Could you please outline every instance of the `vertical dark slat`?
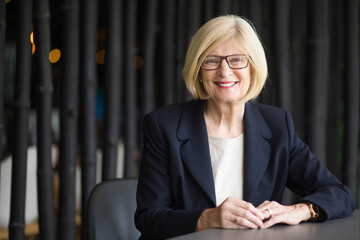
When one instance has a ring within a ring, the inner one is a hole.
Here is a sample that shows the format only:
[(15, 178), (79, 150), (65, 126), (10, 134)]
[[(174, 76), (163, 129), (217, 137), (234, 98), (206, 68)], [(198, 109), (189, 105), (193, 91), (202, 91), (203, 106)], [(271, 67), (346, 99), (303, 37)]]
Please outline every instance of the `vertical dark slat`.
[[(201, 20), (201, 0), (187, 0), (181, 3), (178, 15), (182, 14), (184, 16), (179, 17), (178, 22), (179, 26), (179, 30), (178, 34), (182, 34), (181, 35), (178, 40), (183, 42), (179, 42), (178, 49), (178, 54), (179, 60), (178, 64), (179, 72), (181, 77), (181, 72), (185, 61), (185, 57), (188, 45), (189, 45), (191, 38), (196, 32), (200, 26), (202, 21)], [(190, 100), (192, 96), (189, 92), (186, 87), (183, 78), (178, 78), (182, 82), (178, 85), (179, 89), (178, 89), (180, 101)], [(185, 23), (185, 29), (181, 25)]]
[(117, 177), (116, 176), (116, 171), (119, 134), (119, 119), (121, 92), (121, 52), (122, 54), (121, 45), (121, 23), (122, 25), (121, 16), (121, 7), (122, 1), (114, 0), (107, 0), (106, 21), (106, 31), (105, 74), (104, 114), (104, 120), (103, 152), (103, 158), (102, 179), (105, 180)]
[[(154, 80), (155, 54), (156, 26), (157, 6), (158, 0), (150, 0), (146, 2), (146, 9), (147, 9), (144, 23), (145, 27), (144, 44), (144, 65), (142, 73), (143, 88), (142, 103), (143, 112), (144, 114), (149, 112), (155, 108), (155, 94), (154, 90), (155, 90), (154, 86), (155, 84)], [(164, 72), (169, 67), (165, 65)], [(170, 79), (167, 80), (170, 81)]]
[(357, 160), (359, 152), (359, 105), (359, 68), (360, 64), (359, 59), (359, 1), (355, 0), (345, 1), (344, 16), (345, 14), (345, 81), (344, 92), (345, 99), (344, 103), (345, 107), (344, 120), (345, 129), (344, 134), (344, 181), (349, 187), (352, 193), (354, 199), (356, 199), (357, 173)]
[(52, 88), (52, 78), (51, 65), (49, 61), (50, 43), (50, 16), (48, 0), (34, 0), (34, 40), (36, 47), (35, 55), (37, 79), (37, 101), (36, 105), (37, 109), (37, 133), (37, 156), (38, 162), (37, 173), (38, 195), (38, 203), (39, 219), (40, 239), (55, 239), (55, 222), (53, 198), (53, 177), (51, 157), (52, 136), (51, 131)]
[(60, 166), (59, 173), (60, 181), (59, 204), (58, 235), (59, 239), (70, 240), (75, 238), (76, 231), (75, 224), (75, 176), (77, 153), (77, 130), (78, 108), (77, 99), (78, 95), (79, 61), (79, 4), (78, 0), (63, 0), (61, 4), (62, 19), (62, 57), (61, 61), (62, 67), (61, 83), (60, 128)]
[(125, 51), (125, 80), (126, 78), (125, 85), (125, 142), (125, 177), (137, 177), (137, 157), (136, 155), (138, 123), (137, 119), (136, 86), (136, 74), (134, 66), (135, 47), (136, 33), (136, 12), (137, 0), (127, 1), (125, 5)]
[(175, 11), (176, 7), (176, 0), (164, 0), (163, 3), (164, 9), (162, 14), (163, 18), (162, 21), (163, 31), (160, 37), (161, 42), (160, 53), (160, 59), (159, 70), (160, 80), (158, 85), (162, 94), (161, 105), (169, 105), (175, 101), (175, 88), (176, 78), (174, 73), (175, 69), (176, 59), (174, 41), (175, 41), (174, 37), (175, 29), (174, 30), (176, 13)]
[(339, 160), (341, 152), (341, 122), (342, 112), (341, 101), (342, 103), (341, 94), (342, 85), (341, 84), (343, 75), (344, 37), (344, 5), (343, 1), (331, 0), (329, 3), (330, 15), (329, 19), (331, 28), (330, 29), (330, 46), (331, 52), (329, 58), (332, 61), (329, 61), (329, 82), (328, 86), (327, 109), (328, 114), (327, 127), (327, 147), (326, 151), (327, 157), (327, 167), (340, 179), (342, 179), (342, 168), (341, 163)]
[(204, 22), (208, 21), (214, 17), (215, 13), (215, 5), (214, 1), (217, 1), (215, 0), (206, 0), (203, 6), (203, 12), (204, 18)]
[[(80, 54), (81, 58), (80, 67), (80, 123), (81, 167), (81, 176), (82, 180), (81, 195), (82, 219), (85, 220), (86, 207), (89, 194), (96, 183), (96, 101), (96, 83), (97, 75), (95, 58), (96, 54), (96, 40), (97, 18), (97, 0), (81, 0), (81, 37)], [(84, 226), (82, 229), (82, 239), (85, 239), (86, 232)]]
[[(265, 44), (264, 39), (265, 41), (266, 37), (271, 37), (269, 36), (265, 36), (266, 32), (263, 31), (264, 27), (263, 22), (267, 22), (262, 20), (266, 17), (262, 14), (261, 10), (265, 8), (262, 5), (262, 1), (260, 0), (253, 0), (251, 1), (234, 1), (232, 4), (232, 12), (237, 15), (239, 15), (245, 18), (250, 20), (255, 29), (263, 43), (264, 44)], [(267, 102), (262, 99), (264, 99), (264, 94), (261, 94), (258, 98), (259, 101)], [(268, 10), (264, 11), (271, 15), (271, 11)], [(266, 45), (264, 47), (266, 50), (272, 48), (267, 48)], [(266, 55), (268, 59), (271, 55)], [(266, 43), (270, 45), (270, 41)], [(268, 96), (268, 92), (267, 94), (265, 96)], [(268, 54), (267, 50), (266, 54)]]
[(272, 59), (273, 63), (273, 72), (272, 76), (274, 84), (277, 83), (278, 87), (278, 100), (277, 105), (281, 106), (291, 112), (292, 108), (290, 80), (290, 68), (291, 66), (290, 61), (289, 47), (290, 45), (288, 28), (289, 30), (289, 6), (287, 0), (277, 0), (273, 2), (273, 26), (272, 24), (273, 33), (272, 38), (273, 36), (272, 45), (274, 50)]
[[(5, 3), (4, 1), (0, 1), (0, 162), (2, 157), (3, 151), (2, 146), (2, 142), (4, 130), (4, 53), (5, 49), (6, 17), (6, 11)], [(0, 172), (0, 176), (1, 178), (1, 174)]]
[(15, 94), (14, 97), (14, 145), (12, 155), (12, 172), (11, 195), (10, 224), (9, 222), (9, 235), (10, 239), (25, 239), (24, 229), (25, 221), (25, 194), (26, 182), (27, 154), (29, 129), (28, 127), (30, 103), (31, 59), (31, 47), (30, 38), (32, 18), (32, 0), (19, 0), (17, 3), (17, 17), (16, 56)]
[[(246, 1), (242, 0), (240, 1), (236, 1), (232, 4), (235, 6), (233, 7), (237, 9), (238, 15), (243, 16), (241, 17), (249, 18), (250, 10), (249, 1)], [(269, 2), (270, 4), (270, 1), (266, 1), (264, 2)]]
[(248, 2), (249, 6), (249, 17), (252, 23), (255, 27), (257, 31), (260, 35), (261, 37), (262, 31), (262, 24), (261, 26), (262, 20), (262, 16), (261, 11), (262, 9), (261, 0), (252, 0)]
[(218, 0), (216, 1), (215, 2), (215, 6), (216, 16), (221, 15), (230, 14), (230, 5), (231, 7), (230, 2), (232, 1), (228, 0)]
[(185, 22), (185, 0), (178, 0), (176, 6), (177, 12), (176, 10), (177, 15), (176, 24), (176, 59), (176, 101), (179, 102), (185, 100), (187, 95), (186, 94), (187, 90), (183, 79), (181, 74), (185, 59), (185, 53), (189, 42), (186, 38), (185, 32), (186, 30), (184, 22)]
[(327, 1), (323, 0), (315, 1), (308, 0), (308, 11), (309, 15), (308, 20), (307, 65), (306, 64), (307, 74), (307, 81), (306, 92), (308, 93), (306, 105), (307, 111), (307, 130), (306, 141), (314, 153), (324, 162), (326, 161), (325, 150), (326, 143), (325, 134), (325, 126), (326, 92), (327, 66), (327, 43), (328, 39), (327, 24)]
[[(274, 54), (274, 49), (272, 49), (272, 34), (273, 36), (272, 25), (273, 18), (272, 5), (273, 5), (272, 1), (263, 1), (261, 8), (265, 9), (262, 13), (262, 22), (260, 30), (261, 35), (261, 39), (264, 45), (266, 56), (268, 60), (267, 63), (268, 64), (269, 78), (259, 99), (261, 102), (272, 105), (275, 105), (277, 96), (277, 91), (276, 87), (273, 83), (272, 75), (273, 63), (272, 59)], [(252, 5), (256, 3), (251, 3), (245, 0), (243, 4), (245, 8), (248, 4), (249, 14), (253, 14), (256, 18), (256, 9), (255, 11), (256, 6)], [(244, 8), (245, 14), (248, 14)], [(252, 15), (248, 16), (252, 19)]]
[(187, 44), (187, 46), (191, 39), (191, 38), (196, 32), (200, 26), (202, 22), (201, 9), (201, 0), (186, 0), (185, 11), (185, 25), (186, 29), (185, 30), (185, 35)]
[(305, 101), (306, 97), (305, 86), (305, 80), (307, 76), (305, 71), (306, 67), (306, 49), (307, 27), (307, 1), (299, 0), (295, 0), (291, 2), (291, 11), (290, 15), (291, 29), (290, 27), (291, 35), (291, 82), (293, 91), (292, 106), (292, 115), (294, 120), (294, 124), (298, 134), (300, 138), (304, 139), (305, 127)]

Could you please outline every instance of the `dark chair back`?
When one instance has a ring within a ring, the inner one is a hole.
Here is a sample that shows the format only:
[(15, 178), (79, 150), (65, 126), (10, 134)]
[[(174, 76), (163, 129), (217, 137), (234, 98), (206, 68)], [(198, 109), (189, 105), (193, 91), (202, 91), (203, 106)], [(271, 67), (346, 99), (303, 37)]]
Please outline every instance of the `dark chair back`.
[(132, 179), (127, 178), (123, 179), (117, 179), (105, 181), (97, 184), (90, 194), (87, 206), (86, 228), (87, 240), (110, 240), (114, 239), (119, 240), (123, 239), (126, 240), (138, 239), (141, 233), (136, 229), (134, 221), (134, 215), (136, 208), (136, 197), (137, 179)]

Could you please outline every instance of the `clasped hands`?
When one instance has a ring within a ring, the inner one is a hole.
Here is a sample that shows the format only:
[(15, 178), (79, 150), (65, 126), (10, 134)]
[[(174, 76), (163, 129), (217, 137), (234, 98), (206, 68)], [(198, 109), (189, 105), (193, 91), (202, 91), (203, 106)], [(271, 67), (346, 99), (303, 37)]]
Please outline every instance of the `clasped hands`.
[(311, 218), (311, 214), (307, 205), (303, 203), (300, 203), (289, 206), (282, 205), (274, 201), (264, 201), (263, 203), (256, 207), (250, 203), (236, 198), (228, 197), (224, 202), (217, 207), (205, 210), (200, 217), (197, 224), (197, 231), (212, 228), (237, 229), (247, 229), (268, 228), (276, 224), (281, 223), (291, 225), (296, 225)]

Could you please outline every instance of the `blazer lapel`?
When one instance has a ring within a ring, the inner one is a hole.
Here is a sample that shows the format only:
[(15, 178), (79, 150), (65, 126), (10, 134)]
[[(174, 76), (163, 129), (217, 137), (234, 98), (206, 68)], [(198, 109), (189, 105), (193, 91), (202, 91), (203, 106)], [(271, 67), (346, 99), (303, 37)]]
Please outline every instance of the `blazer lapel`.
[(182, 115), (177, 133), (178, 140), (184, 141), (180, 150), (181, 156), (185, 166), (186, 166), (191, 174), (210, 199), (214, 205), (216, 205), (214, 184), (209, 149), (206, 126), (203, 111), (203, 101), (191, 101), (186, 104)]
[(247, 103), (245, 108), (244, 123), (244, 173), (244, 200), (251, 202), (255, 201), (257, 195), (255, 190), (257, 186), (267, 167), (271, 152), (271, 149), (268, 140), (273, 136), (267, 124), (260, 113), (251, 103)]

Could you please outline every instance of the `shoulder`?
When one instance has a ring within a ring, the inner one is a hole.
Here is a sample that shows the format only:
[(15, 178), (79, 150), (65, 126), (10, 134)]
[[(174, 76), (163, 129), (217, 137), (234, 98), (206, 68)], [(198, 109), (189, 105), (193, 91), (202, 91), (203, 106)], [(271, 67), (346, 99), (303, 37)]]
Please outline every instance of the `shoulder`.
[(246, 105), (246, 107), (259, 112), (260, 113), (265, 116), (268, 115), (282, 115), (286, 113), (287, 111), (284, 109), (277, 107), (269, 105), (259, 103), (249, 102)]
[(249, 102), (247, 102), (245, 110), (245, 114), (250, 114), (248, 115), (254, 116), (258, 115), (262, 117), (266, 122), (275, 122), (283, 120), (284, 122), (288, 117), (289, 119), (290, 115), (287, 110), (277, 107), (264, 104)]
[(261, 128), (265, 129), (266, 128), (270, 128), (273, 133), (277, 131), (282, 131), (286, 128), (291, 131), (295, 129), (293, 129), (293, 123), (292, 119), (290, 115), (286, 110), (281, 108), (259, 103), (247, 102), (245, 110), (245, 118), (248, 124), (252, 125), (252, 126), (260, 129)]

